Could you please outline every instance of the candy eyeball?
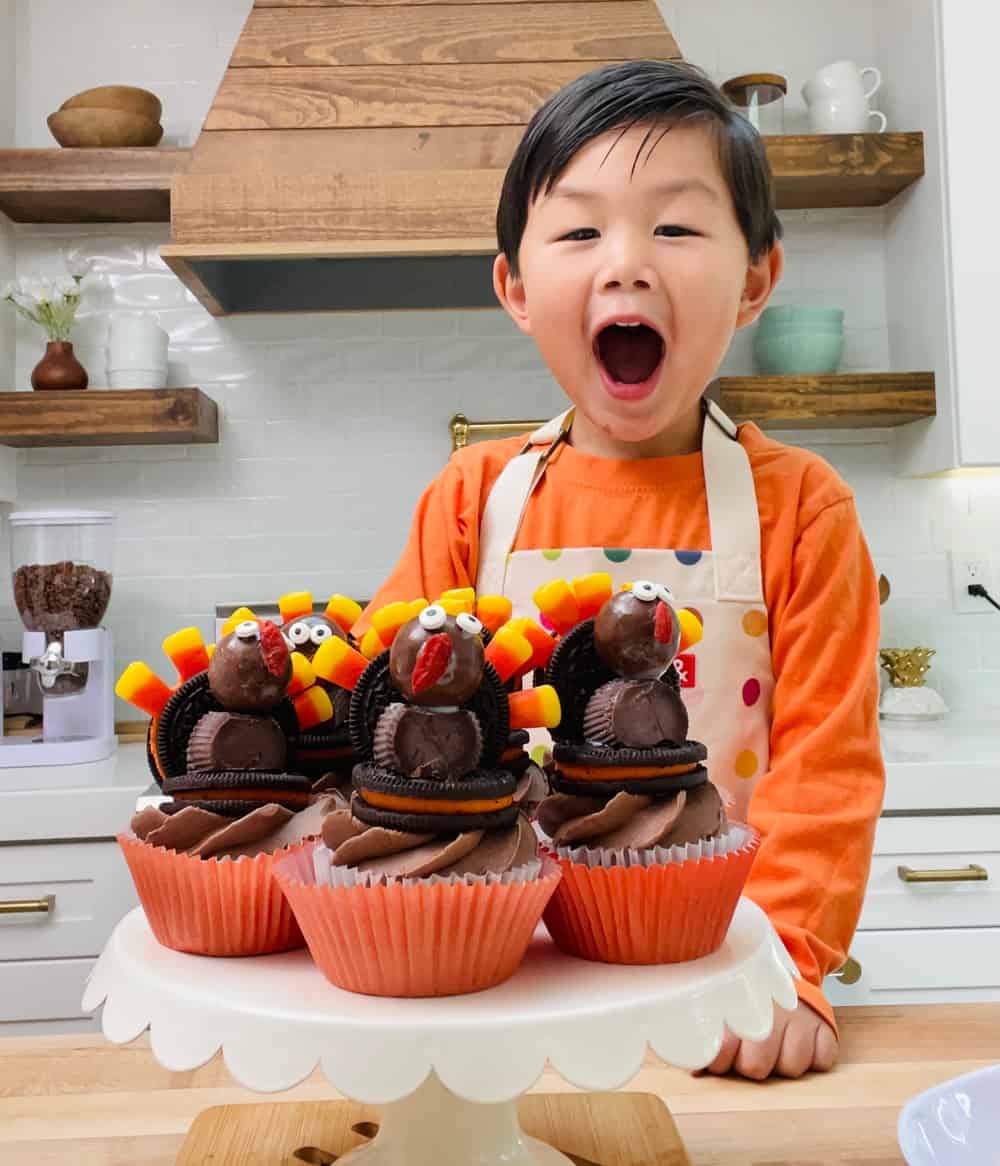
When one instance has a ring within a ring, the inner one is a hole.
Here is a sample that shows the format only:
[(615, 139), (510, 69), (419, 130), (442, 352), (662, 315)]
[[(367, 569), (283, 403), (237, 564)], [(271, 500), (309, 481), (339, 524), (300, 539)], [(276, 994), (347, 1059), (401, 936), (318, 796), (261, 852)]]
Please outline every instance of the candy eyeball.
[(632, 584), (631, 592), (636, 598), (645, 602), (651, 602), (659, 598), (657, 584), (647, 580), (639, 580)]
[(656, 584), (656, 589), (657, 597), (664, 602), (672, 604), (674, 603), (674, 597), (672, 591), (665, 584)]
[(326, 624), (315, 624), (308, 632), (308, 637), (312, 644), (318, 647), (333, 635), (332, 629)]
[(479, 619), (467, 612), (462, 612), (455, 616), (457, 626), (465, 635), (472, 636), (479, 636), (483, 629), (483, 624)]
[(260, 637), (260, 628), (257, 620), (245, 620), (238, 624), (235, 630), (235, 636), (241, 640), (258, 640)]
[(299, 621), (294, 623), (287, 629), (286, 636), (293, 646), (300, 646), (310, 640), (310, 626), (304, 622)]
[(432, 604), (425, 608), (419, 613), (418, 618), (421, 627), (428, 631), (440, 631), (445, 625), (447, 614), (443, 606)]

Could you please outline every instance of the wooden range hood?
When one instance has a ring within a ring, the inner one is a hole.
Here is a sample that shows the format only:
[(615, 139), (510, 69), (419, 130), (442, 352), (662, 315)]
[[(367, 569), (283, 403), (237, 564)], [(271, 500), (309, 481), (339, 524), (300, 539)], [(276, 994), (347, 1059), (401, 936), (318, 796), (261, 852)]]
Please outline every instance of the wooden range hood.
[(171, 192), (172, 243), (161, 250), (165, 260), (213, 315), (268, 311), (481, 307), (495, 305), (489, 273), (496, 250), (495, 211), (504, 171), (527, 122), (542, 102), (565, 83), (600, 64), (637, 58), (677, 58), (681, 55), (653, 0), (431, 0), (255, 0), (185, 172), (175, 177)]

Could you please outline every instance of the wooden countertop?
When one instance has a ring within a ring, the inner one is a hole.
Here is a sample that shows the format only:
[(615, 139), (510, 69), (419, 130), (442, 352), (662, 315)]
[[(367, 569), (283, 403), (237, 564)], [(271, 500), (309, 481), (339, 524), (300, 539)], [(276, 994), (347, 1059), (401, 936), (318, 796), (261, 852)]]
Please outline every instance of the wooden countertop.
[[(884, 1166), (901, 1162), (895, 1131), (899, 1110), (908, 1099), (932, 1084), (1000, 1061), (1000, 1005), (986, 1004), (847, 1008), (838, 1011), (842, 1037), (842, 1059), (834, 1072), (793, 1081), (772, 1080), (762, 1085), (736, 1079), (696, 1078), (650, 1057), (628, 1088), (656, 1093), (668, 1101), (694, 1166)], [(192, 1118), (209, 1106), (263, 1100), (233, 1083), (219, 1057), (194, 1072), (171, 1074), (154, 1062), (145, 1037), (127, 1046), (111, 1046), (98, 1035), (0, 1039), (0, 1163), (7, 1166), (171, 1166)], [(268, 1096), (267, 1100), (337, 1097), (318, 1071), (292, 1091)], [(548, 1070), (535, 1088), (543, 1092), (572, 1088)]]

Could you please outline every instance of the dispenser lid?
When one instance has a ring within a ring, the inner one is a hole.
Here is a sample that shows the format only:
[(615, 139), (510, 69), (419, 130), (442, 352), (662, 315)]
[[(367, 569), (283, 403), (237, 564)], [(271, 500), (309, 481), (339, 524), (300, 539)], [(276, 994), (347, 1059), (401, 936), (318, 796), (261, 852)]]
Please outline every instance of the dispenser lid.
[(57, 510), (19, 511), (9, 514), (9, 522), (12, 527), (19, 526), (101, 525), (110, 524), (115, 516), (110, 512), (87, 510), (68, 510)]

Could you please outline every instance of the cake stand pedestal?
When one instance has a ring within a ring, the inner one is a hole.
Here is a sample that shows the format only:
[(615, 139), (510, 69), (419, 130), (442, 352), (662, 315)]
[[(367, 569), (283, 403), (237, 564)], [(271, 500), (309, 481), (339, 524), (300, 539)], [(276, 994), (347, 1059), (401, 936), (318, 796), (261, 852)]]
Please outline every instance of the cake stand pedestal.
[(153, 1054), (166, 1069), (187, 1072), (207, 1062), (221, 1049), (228, 1070), (239, 1083), (261, 1093), (291, 1088), (320, 1065), (333, 1087), (356, 1102), (286, 1103), (222, 1107), (200, 1114), (181, 1149), (178, 1166), (341, 1164), (352, 1166), (683, 1166), (688, 1162), (666, 1106), (650, 1094), (524, 1094), (548, 1063), (572, 1084), (587, 1090), (617, 1090), (638, 1072), (648, 1046), (673, 1065), (695, 1070), (712, 1062), (727, 1027), (742, 1039), (762, 1039), (771, 1029), (774, 1001), (788, 1009), (795, 1005), (794, 968), (760, 908), (742, 899), (722, 948), (704, 959), (671, 966), (626, 967), (587, 962), (560, 954), (541, 927), (516, 975), (495, 989), (459, 997), (407, 1000), (361, 996), (336, 989), (324, 979), (305, 950), (251, 959), (223, 959), (184, 955), (159, 946), (138, 907), (119, 923), (93, 972), (84, 997), (85, 1010), (103, 1004), (104, 1035), (116, 1044), (134, 1040), (148, 1027)]

